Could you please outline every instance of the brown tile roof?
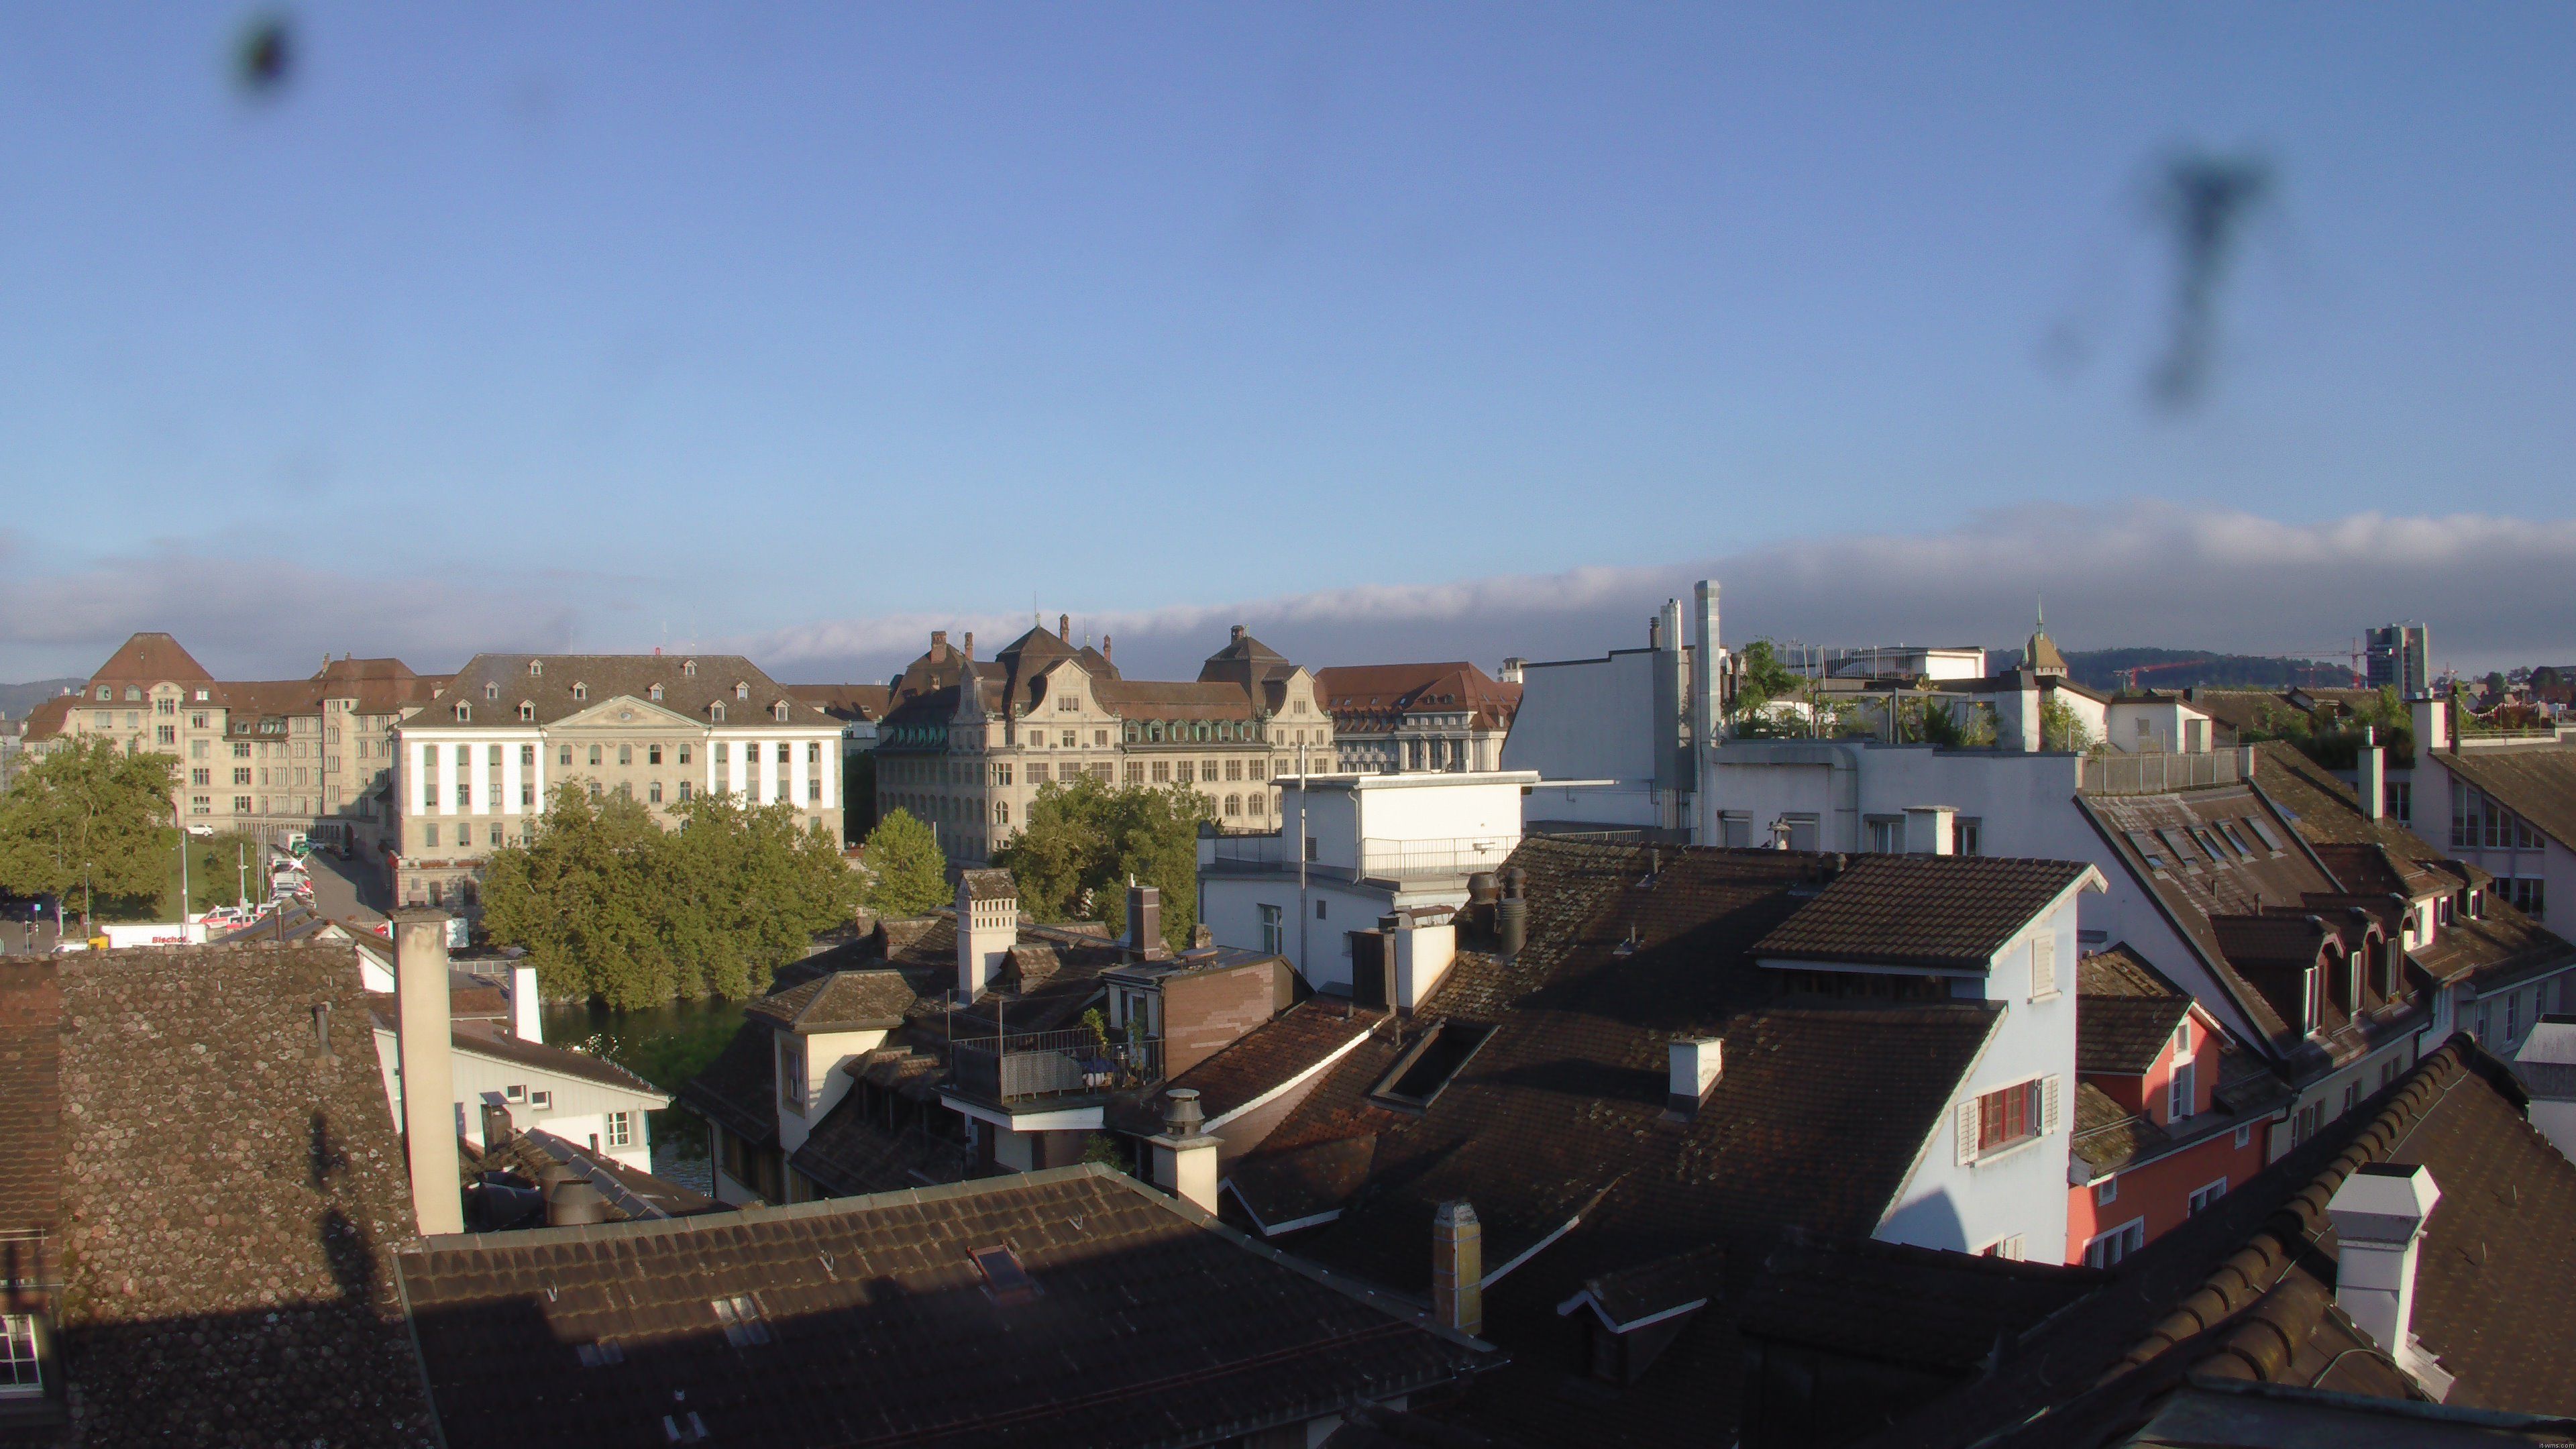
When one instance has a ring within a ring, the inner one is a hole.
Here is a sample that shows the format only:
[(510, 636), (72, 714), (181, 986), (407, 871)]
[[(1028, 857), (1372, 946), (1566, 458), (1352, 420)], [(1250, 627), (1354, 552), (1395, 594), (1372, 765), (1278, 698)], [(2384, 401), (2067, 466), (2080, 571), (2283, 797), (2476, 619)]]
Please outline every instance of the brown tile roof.
[[(1106, 1168), (1083, 1166), (890, 1194), (663, 1222), (438, 1239), (395, 1255), (415, 1312), (421, 1350), (450, 1447), (667, 1443), (665, 1419), (715, 1440), (780, 1446), (890, 1442), (927, 1446), (1216, 1442), (1333, 1413), (1349, 1401), (1441, 1389), (1486, 1355), (1397, 1303), (1336, 1282)], [(972, 1254), (1005, 1248), (1035, 1296), (992, 1289)], [(618, 1361), (584, 1368), (579, 1348), (614, 1343)], [(716, 1304), (735, 1308), (734, 1333), (719, 1320)]]
[(213, 684), (213, 678), (171, 634), (160, 632), (138, 632), (130, 636), (92, 675), (89, 684), (139, 685), (147, 687), (160, 682)]
[(2189, 997), (2164, 998), (2122, 996), (2080, 998), (2078, 1006), (2078, 1072), (2131, 1076), (2144, 1075), (2160, 1055), (2191, 1006)]
[(2003, 858), (1873, 854), (1856, 857), (1824, 886), (1822, 892), (1752, 947), (1756, 957), (1875, 964), (1928, 965), (1979, 970), (2041, 911), (2082, 880), (2091, 868), (2081, 863)]
[[(1607, 1405), (1559, 1396), (1564, 1327), (1554, 1311), (1588, 1279), (1714, 1244), (1750, 1270), (1779, 1228), (1795, 1222), (1864, 1236), (1876, 1228), (1998, 1018), (1984, 1002), (1894, 1007), (1781, 1000), (1751, 948), (1801, 905), (1828, 858), (1782, 851), (1666, 850), (1652, 888), (1645, 888), (1646, 849), (1527, 839), (1511, 860), (1529, 873), (1529, 942), (1509, 964), (1464, 955), (1416, 1020), (1491, 1025), (1492, 1035), (1418, 1115), (1373, 1104), (1366, 1094), (1388, 1067), (1389, 1045), (1372, 1039), (1338, 1064), (1254, 1156), (1232, 1166), (1237, 1184), (1291, 1150), (1375, 1133), (1367, 1179), (1339, 1219), (1299, 1239), (1300, 1248), (1371, 1281), (1418, 1293), (1429, 1281), (1430, 1222), (1437, 1202), (1464, 1197), (1481, 1219), (1489, 1271), (1581, 1220), (1486, 1294), (1487, 1334), (1515, 1354), (1515, 1365), (1485, 1379), (1460, 1414), (1534, 1442), (1671, 1443), (1677, 1434), (1722, 1433), (1732, 1424), (1738, 1367), (1731, 1325), (1700, 1323), (1681, 1335), (1652, 1373)], [(1718, 1035), (1726, 1070), (1690, 1122), (1665, 1120), (1668, 1043), (1680, 1035)], [(1965, 877), (1977, 861), (1940, 858)], [(1633, 926), (1643, 945), (1621, 950)]]
[(2078, 991), (2079, 997), (2188, 998), (2188, 994), (2159, 971), (2134, 948), (2122, 942), (2099, 951), (2081, 954), (2078, 964)]
[(1258, 1026), (1164, 1085), (1199, 1090), (1202, 1113), (1211, 1121), (1310, 1070), (1357, 1037), (1365, 1035), (1386, 1019), (1386, 1015), (1331, 998), (1315, 997)]
[(2442, 1193), (2418, 1253), (2414, 1332), (2456, 1379), (2447, 1405), (2563, 1415), (2576, 1411), (2576, 1300), (2563, 1291), (2576, 1265), (2576, 1169), (2530, 1127), (2509, 1069), (2457, 1035), (2409, 1073), (2245, 1184), (2122, 1263), (2107, 1287), (2051, 1319), (2048, 1331), (2017, 1342), (1993, 1371), (1867, 1443), (1876, 1446), (2035, 1446), (2117, 1442), (2193, 1371), (2383, 1397), (2404, 1392), (2403, 1382), (2333, 1304), (2329, 1271), (2336, 1243), (2324, 1206), (2350, 1174), (2365, 1163), (2424, 1164)]
[(28, 712), (21, 738), (22, 744), (31, 745), (60, 736), (66, 730), (71, 709), (80, 702), (76, 696), (54, 696), (35, 706)]
[[(893, 1126), (871, 1119), (862, 1094), (853, 1090), (811, 1127), (807, 1140), (789, 1158), (789, 1165), (813, 1181), (824, 1196), (848, 1197), (962, 1180), (972, 1174), (973, 1164), (963, 1145), (927, 1132), (919, 1108), (909, 1123)], [(924, 1076), (937, 1069), (934, 1059), (898, 1051), (876, 1053), (898, 1072), (918, 1062)], [(873, 1080), (876, 1063), (852, 1064)]]
[(59, 1226), (63, 1161), (61, 1135), (60, 1061), (63, 993), (52, 957), (0, 956), (0, 1235), (29, 1231), (52, 1231)]
[(1019, 893), (1008, 869), (969, 869), (961, 872), (960, 881), (966, 887), (970, 900), (1016, 900)]
[(2117, 1172), (2143, 1156), (2155, 1154), (2171, 1144), (2172, 1138), (2163, 1126), (2144, 1116), (2130, 1113), (2090, 1081), (2078, 1083), (2071, 1150), (2095, 1178)]
[(2576, 852), (2576, 747), (2544, 745), (2518, 748), (2495, 748), (2429, 752), (2434, 761), (2544, 832), (2562, 848)]
[(837, 971), (776, 992), (749, 1004), (745, 1012), (780, 1029), (806, 1033), (895, 1028), (901, 1025), (918, 1001), (918, 993), (902, 972), (889, 969)]
[[(772, 705), (787, 703), (790, 726), (834, 726), (836, 721), (813, 705), (796, 698), (743, 656), (478, 654), (455, 677), (440, 705), (468, 705), (474, 710), (469, 727), (519, 725), (519, 704), (534, 705), (534, 722), (547, 725), (600, 707), (621, 696), (707, 725), (717, 703), (726, 706), (726, 726), (772, 724)], [(650, 690), (658, 684), (665, 693), (660, 702), (650, 700)], [(443, 726), (456, 722), (444, 712), (437, 721)], [(542, 673), (530, 674), (530, 663), (543, 664)], [(586, 698), (574, 698), (576, 686), (584, 688)]]
[(633, 1168), (602, 1152), (595, 1152), (545, 1130), (518, 1130), (496, 1148), (478, 1153), (470, 1141), (459, 1139), (460, 1175), (469, 1186), (485, 1172), (514, 1172), (535, 1186), (548, 1166), (567, 1165), (601, 1190), (608, 1221), (646, 1220), (724, 1211), (725, 1205), (680, 1184)]
[(1389, 727), (1409, 713), (1473, 711), (1470, 728), (1487, 729), (1508, 728), (1523, 692), (1520, 685), (1497, 681), (1469, 661), (1450, 661), (1434, 663), (1337, 666), (1316, 671), (1315, 690), (1320, 702), (1340, 727)]
[(1785, 1231), (1738, 1308), (1746, 1337), (1804, 1346), (1944, 1376), (1972, 1372), (1995, 1352), (1999, 1340), (2008, 1340), (2103, 1285), (2105, 1273), (2039, 1261), (2026, 1262), (1848, 1237), (1831, 1237), (1794, 1228)]
[[(358, 972), (347, 946), (202, 947), (89, 954), (60, 962), (63, 1229), (73, 1238), (60, 1317), (66, 1357), (86, 1410), (81, 1432), (95, 1445), (201, 1440), (425, 1446), (433, 1435), (387, 1259), (390, 1246), (414, 1235), (412, 1211)], [(328, 1006), (329, 1058), (315, 1055), (315, 1006)]]
[(790, 684), (783, 686), (790, 696), (812, 705), (838, 719), (874, 722), (881, 720), (890, 712), (893, 702), (893, 687), (888, 685), (852, 684)]

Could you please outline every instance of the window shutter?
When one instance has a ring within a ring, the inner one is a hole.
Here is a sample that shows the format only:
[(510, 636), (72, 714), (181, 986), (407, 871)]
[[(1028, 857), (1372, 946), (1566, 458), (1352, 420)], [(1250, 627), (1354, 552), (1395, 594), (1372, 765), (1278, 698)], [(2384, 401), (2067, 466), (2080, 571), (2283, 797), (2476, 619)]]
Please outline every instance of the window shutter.
[(2043, 1078), (2041, 1135), (2057, 1132), (2060, 1118), (2060, 1078), (2055, 1073)]
[(1970, 1165), (1976, 1160), (1979, 1137), (1979, 1105), (1975, 1099), (1958, 1104), (1956, 1120), (1956, 1160), (1959, 1165)]
[(2034, 1000), (2044, 1000), (2056, 996), (2059, 992), (2055, 970), (2054, 948), (2055, 940), (2053, 934), (2042, 934), (2032, 941), (2032, 972), (2031, 995)]

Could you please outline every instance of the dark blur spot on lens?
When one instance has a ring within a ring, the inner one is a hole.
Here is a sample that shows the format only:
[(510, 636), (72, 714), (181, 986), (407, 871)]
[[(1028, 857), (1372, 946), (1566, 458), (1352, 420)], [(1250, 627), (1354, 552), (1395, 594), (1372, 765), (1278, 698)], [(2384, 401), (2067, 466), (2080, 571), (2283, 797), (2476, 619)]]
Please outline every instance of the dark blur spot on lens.
[(243, 30), (235, 55), (235, 83), (249, 95), (269, 95), (280, 91), (289, 77), (294, 59), (290, 25), (284, 16), (267, 15), (253, 19)]

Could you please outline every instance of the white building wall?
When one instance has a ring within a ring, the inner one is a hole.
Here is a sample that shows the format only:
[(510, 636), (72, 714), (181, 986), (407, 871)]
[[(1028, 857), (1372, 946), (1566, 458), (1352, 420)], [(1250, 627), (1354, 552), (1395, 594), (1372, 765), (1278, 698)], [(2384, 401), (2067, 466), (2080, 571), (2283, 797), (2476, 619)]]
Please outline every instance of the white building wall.
[(1547, 780), (1614, 782), (1580, 789), (1539, 790), (1525, 801), (1526, 818), (1588, 821), (1614, 826), (1667, 825), (1667, 804), (1657, 793), (1657, 742), (1678, 740), (1679, 719), (1659, 719), (1657, 661), (1670, 658), (1670, 651), (1626, 650), (1602, 658), (1526, 665), (1523, 672), (1523, 697), (1501, 752), (1502, 769), (1534, 771)]
[[(542, 1129), (641, 1171), (651, 1172), (649, 1112), (669, 1106), (669, 1099), (657, 1093), (638, 1092), (477, 1053), (460, 1044), (451, 1057), (458, 1134), (480, 1150), (483, 1145), (481, 1107), (487, 1093), (505, 1101), (519, 1130)], [(389, 1105), (399, 1123), (403, 1109), (396, 1033), (381, 1028), (374, 1033)], [(624, 1147), (610, 1147), (606, 1134), (606, 1115), (618, 1111), (631, 1113), (631, 1143)], [(515, 1086), (527, 1093), (550, 1092), (550, 1106), (539, 1110), (526, 1099), (506, 1101), (508, 1088)]]
[[(1882, 1240), (1973, 1253), (2016, 1236), (2026, 1257), (2052, 1263), (2063, 1257), (2067, 1228), (2067, 1177), (2074, 1113), (2077, 998), (2075, 988), (2079, 912), (2075, 899), (2063, 899), (2044, 918), (1997, 954), (1981, 991), (2004, 1007), (1984, 1050), (1934, 1126), (1917, 1162), (1874, 1234)], [(2055, 1082), (2056, 1118), (2039, 1136), (1968, 1164), (1958, 1162), (1959, 1110), (1988, 1093), (2035, 1079)], [(2056, 995), (2034, 995), (2032, 976), (2033, 941), (2043, 935), (2053, 943)]]

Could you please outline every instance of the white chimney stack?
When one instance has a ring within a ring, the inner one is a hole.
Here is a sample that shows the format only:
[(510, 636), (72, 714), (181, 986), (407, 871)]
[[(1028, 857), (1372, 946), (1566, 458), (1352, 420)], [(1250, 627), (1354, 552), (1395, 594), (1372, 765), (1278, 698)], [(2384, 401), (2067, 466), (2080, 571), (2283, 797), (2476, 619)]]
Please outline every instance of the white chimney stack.
[(971, 1004), (985, 993), (1007, 954), (1017, 942), (1017, 901), (1015, 884), (1006, 870), (972, 870), (961, 873), (955, 900), (958, 965), (957, 989), (962, 1003)]
[(1722, 1074), (1722, 1041), (1718, 1037), (1676, 1039), (1668, 1045), (1668, 1114), (1686, 1119), (1694, 1116)]
[(1218, 1211), (1218, 1151), (1223, 1139), (1205, 1134), (1197, 1090), (1177, 1087), (1169, 1092), (1164, 1117), (1164, 1132), (1147, 1139), (1151, 1179), (1160, 1189), (1213, 1215)]
[(1436, 1211), (1433, 1227), (1433, 1296), (1435, 1317), (1445, 1326), (1473, 1336), (1482, 1334), (1482, 1270), (1481, 1226), (1470, 1204), (1463, 1199), (1441, 1203)]
[(537, 971), (533, 965), (518, 964), (511, 967), (508, 992), (513, 1034), (522, 1041), (543, 1044), (542, 1007), (537, 981)]
[(2419, 1245), (2441, 1194), (2428, 1169), (2418, 1164), (2375, 1163), (2362, 1165), (2339, 1187), (2326, 1206), (2338, 1237), (2336, 1301), (2339, 1308), (2438, 1401), (2446, 1395), (2452, 1381), (2410, 1332)]
[(2384, 751), (2375, 738), (2375, 727), (2366, 726), (2364, 743), (2357, 756), (2356, 787), (2362, 810), (2366, 818), (2376, 821), (2385, 818), (2385, 792)]
[(394, 911), (398, 1051), (407, 1157), (418, 1230), (425, 1236), (463, 1232), (458, 1151), (459, 1126), (452, 1084), (452, 1033), (448, 955), (449, 912), (438, 908), (414, 907)]
[(1949, 806), (1906, 807), (1906, 853), (1945, 856), (1954, 854), (1956, 809)]

